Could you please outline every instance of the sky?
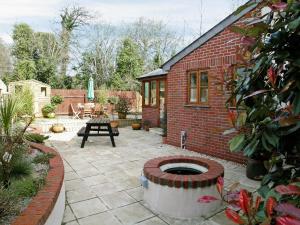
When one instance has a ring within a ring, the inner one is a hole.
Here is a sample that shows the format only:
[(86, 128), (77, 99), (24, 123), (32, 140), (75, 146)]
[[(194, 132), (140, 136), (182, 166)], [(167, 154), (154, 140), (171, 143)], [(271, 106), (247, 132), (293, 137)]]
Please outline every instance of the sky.
[(235, 7), (245, 2), (247, 0), (73, 0), (0, 0), (0, 37), (5, 43), (10, 44), (12, 43), (11, 35), (14, 24), (22, 22), (28, 23), (35, 31), (55, 31), (59, 26), (59, 18), (60, 10), (64, 7), (72, 5), (79, 5), (88, 9), (94, 16), (94, 24), (97, 21), (103, 21), (117, 26), (121, 26), (125, 23), (129, 23), (134, 21), (141, 17), (157, 20), (161, 20), (168, 25), (175, 31), (181, 34), (187, 41), (192, 40), (198, 37), (200, 33), (201, 15), (202, 13), (202, 33), (206, 31), (215, 25), (231, 13)]

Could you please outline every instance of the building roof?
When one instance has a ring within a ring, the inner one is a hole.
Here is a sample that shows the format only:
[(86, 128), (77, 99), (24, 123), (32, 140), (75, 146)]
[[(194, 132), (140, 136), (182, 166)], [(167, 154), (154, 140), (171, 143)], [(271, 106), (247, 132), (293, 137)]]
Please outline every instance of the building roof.
[(44, 86), (51, 87), (51, 86), (47, 84), (37, 80), (33, 79), (28, 79), (30, 80), (22, 80), (11, 82), (10, 81), (9, 85), (17, 84), (32, 83), (36, 83), (42, 86)]
[(154, 77), (159, 76), (163, 76), (167, 74), (167, 72), (162, 69), (157, 69), (155, 70), (150, 72), (146, 74), (140, 76), (138, 79), (142, 79)]
[(161, 66), (161, 68), (165, 71), (169, 71), (171, 67), (183, 58), (201, 46), (212, 38), (237, 21), (255, 8), (256, 8), (258, 4), (261, 0), (251, 0), (246, 3), (247, 4), (252, 1), (255, 3), (246, 8), (239, 13), (237, 14), (234, 12), (208, 31), (178, 53)]

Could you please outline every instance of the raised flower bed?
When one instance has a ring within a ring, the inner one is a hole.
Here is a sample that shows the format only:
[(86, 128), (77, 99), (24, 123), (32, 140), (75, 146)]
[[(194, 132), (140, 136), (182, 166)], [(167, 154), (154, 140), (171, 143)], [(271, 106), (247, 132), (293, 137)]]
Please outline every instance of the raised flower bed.
[(12, 223), (12, 225), (23, 225), (54, 224), (61, 224), (63, 218), (65, 199), (64, 176), (64, 169), (63, 162), (59, 154), (55, 150), (42, 144), (30, 143), (31, 148), (36, 149), (44, 153), (51, 153), (55, 155), (54, 157), (50, 159), (49, 164), (50, 167), (47, 175), (45, 180), (45, 184), (42, 188), (21, 213)]

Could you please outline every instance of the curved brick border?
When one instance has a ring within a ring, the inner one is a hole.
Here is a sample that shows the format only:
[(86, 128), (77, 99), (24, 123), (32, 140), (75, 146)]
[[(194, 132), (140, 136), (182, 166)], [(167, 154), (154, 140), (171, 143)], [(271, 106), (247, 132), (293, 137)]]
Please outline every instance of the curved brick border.
[(54, 158), (50, 159), (50, 168), (47, 175), (46, 179), (46, 183), (45, 185), (32, 200), (24, 211), (22, 211), (21, 215), (16, 218), (12, 225), (41, 225), (46, 222), (54, 207), (63, 184), (64, 176), (64, 169), (63, 162), (59, 154), (53, 149), (42, 144), (30, 143), (31, 148), (37, 149), (45, 153), (52, 153), (56, 155)]
[[(169, 157), (161, 157), (150, 160), (145, 163), (144, 168), (144, 174), (147, 179), (157, 184), (164, 185), (171, 187), (181, 188), (182, 187), (186, 189), (189, 188), (194, 188), (210, 186), (217, 182), (217, 178), (224, 175), (224, 167), (220, 164), (214, 161), (202, 158), (197, 157), (179, 156), (171, 156)], [(177, 175), (169, 173), (163, 172), (160, 168), (161, 166), (170, 163), (191, 163), (199, 165), (207, 168), (208, 170), (207, 172), (197, 175)]]

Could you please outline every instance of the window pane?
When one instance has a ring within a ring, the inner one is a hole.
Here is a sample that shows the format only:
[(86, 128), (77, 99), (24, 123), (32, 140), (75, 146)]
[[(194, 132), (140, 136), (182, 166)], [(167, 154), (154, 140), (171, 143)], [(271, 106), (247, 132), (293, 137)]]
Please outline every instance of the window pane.
[(156, 106), (156, 81), (151, 81), (151, 106)]
[(190, 77), (190, 87), (193, 88), (197, 87), (197, 77), (196, 73), (192, 73)]
[(200, 87), (200, 102), (203, 103), (208, 102), (208, 87)]
[(149, 105), (149, 82), (145, 82), (144, 87), (144, 103), (145, 105)]
[(190, 92), (190, 102), (197, 102), (197, 89), (195, 88), (192, 89), (191, 87)]
[(202, 72), (201, 75), (201, 79), (200, 83), (201, 81), (200, 85), (203, 86), (208, 86), (208, 76), (206, 72)]
[(197, 74), (195, 73), (191, 73), (190, 76), (190, 97), (189, 101), (193, 103), (196, 102), (197, 102)]
[(165, 94), (165, 81), (160, 81), (159, 86), (160, 84), (160, 90), (159, 88), (160, 92), (159, 90), (160, 94), (160, 98), (164, 98)]

